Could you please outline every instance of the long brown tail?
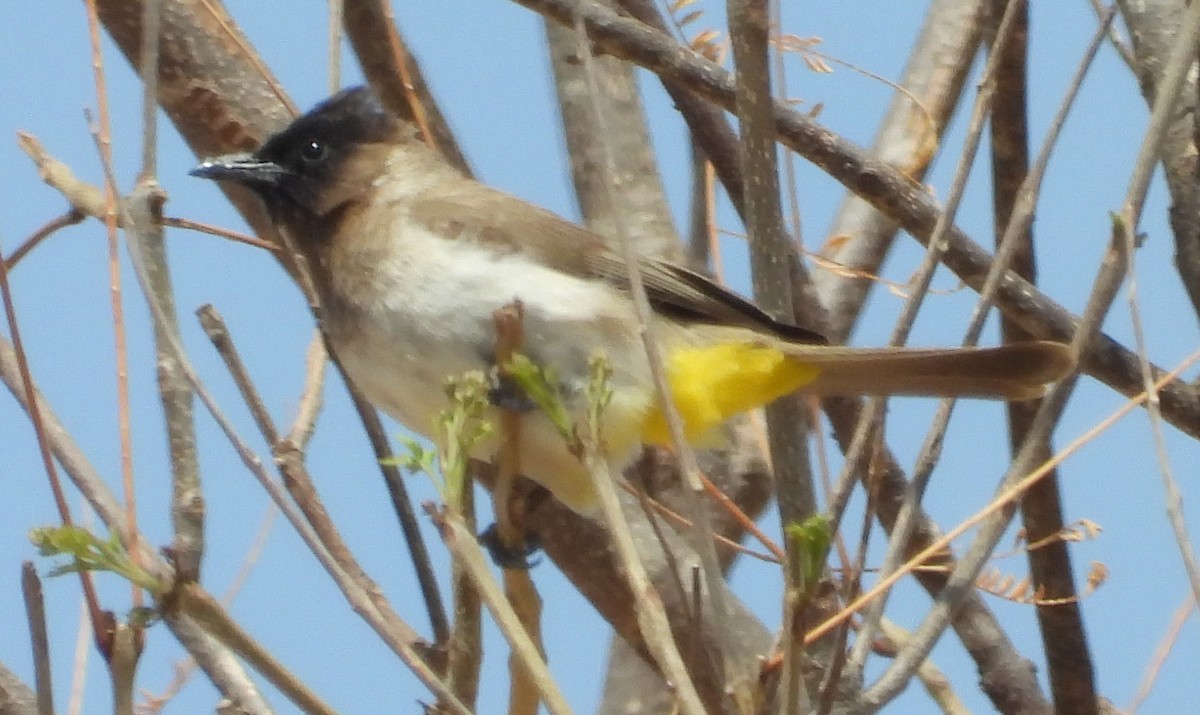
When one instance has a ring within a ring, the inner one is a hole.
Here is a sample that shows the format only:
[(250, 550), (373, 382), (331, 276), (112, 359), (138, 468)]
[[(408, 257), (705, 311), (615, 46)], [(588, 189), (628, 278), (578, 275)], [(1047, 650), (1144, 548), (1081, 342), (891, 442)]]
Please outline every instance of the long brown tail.
[(821, 368), (821, 373), (814, 381), (804, 386), (803, 392), (823, 395), (894, 394), (936, 396), (994, 397), (1012, 400), (1025, 400), (1039, 397), (1045, 393), (1047, 384), (1057, 381), (1074, 369), (1075, 360), (1068, 346), (1059, 342), (1033, 341), (988, 348), (919, 349), (899, 348), (872, 349), (786, 344), (781, 348), (790, 356), (807, 364)]

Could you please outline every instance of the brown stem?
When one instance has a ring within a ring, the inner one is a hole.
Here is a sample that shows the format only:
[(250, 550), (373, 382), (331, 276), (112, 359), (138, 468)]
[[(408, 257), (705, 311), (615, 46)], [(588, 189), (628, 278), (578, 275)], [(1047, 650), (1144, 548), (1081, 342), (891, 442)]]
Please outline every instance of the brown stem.
[[(1093, 669), (1075, 586), (1069, 549), (1064, 541), (1053, 538), (1045, 547), (1028, 551), (1031, 577), (1036, 587), (1045, 589), (1047, 598), (1064, 599), (1058, 604), (1036, 606), (1048, 671), (1052, 698), (1057, 712), (1090, 713), (1097, 711)], [(1009, 39), (1001, 51), (999, 70), (996, 74), (991, 129), (993, 195), (996, 241), (1000, 241), (1012, 217), (1022, 184), (1029, 171), (1027, 111), (1028, 7), (1022, 6)], [(1027, 540), (1035, 543), (1060, 532), (1064, 525), (1057, 469), (1029, 490), (1022, 501), (1021, 512)], [(1007, 403), (1010, 439), (1014, 455), (1028, 433), (1041, 401)], [(1016, 237), (1020, 244), (1009, 263), (1011, 270), (1032, 283), (1037, 279), (1031, 226)], [(1004, 342), (1022, 342), (1034, 337), (1011, 320), (1001, 319), (1001, 332)], [(1049, 439), (1040, 441), (1038, 463), (1048, 460), (1054, 452)], [(993, 11), (998, 17), (1006, 2), (993, 0)]]

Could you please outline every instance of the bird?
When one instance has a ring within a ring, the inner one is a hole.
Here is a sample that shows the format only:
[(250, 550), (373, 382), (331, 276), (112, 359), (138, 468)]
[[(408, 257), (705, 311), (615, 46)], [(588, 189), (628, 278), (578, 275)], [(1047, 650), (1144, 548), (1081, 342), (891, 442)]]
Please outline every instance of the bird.
[[(387, 110), (368, 86), (348, 88), (326, 99), (269, 138), (256, 151), (208, 158), (190, 172), (198, 177), (244, 185), (261, 199), (276, 229), (304, 259), (317, 295), (328, 340), (344, 369), (370, 402), (416, 433), (432, 437), (438, 416), (449, 406), (445, 381), (472, 371), (497, 369), (495, 311), (519, 300), (523, 308), (521, 353), (551, 371), (568, 412), (582, 420), (592, 359), (601, 354), (609, 365), (611, 397), (602, 416), (603, 454), (616, 468), (633, 462), (645, 444), (671, 446), (667, 424), (657, 396), (623, 254), (612, 241), (563, 217), (467, 177), (423, 141), (417, 127)], [(669, 390), (689, 441), (705, 441), (728, 419), (789, 394), (962, 396), (1022, 400), (1035, 398), (1073, 369), (1075, 361), (1067, 344), (1035, 340), (987, 348), (862, 348), (831, 345), (818, 332), (778, 320), (699, 272), (656, 256), (639, 256), (636, 262), (653, 312), (647, 329), (661, 350)], [(578, 514), (595, 515), (599, 498), (583, 464), (548, 418), (531, 408), (519, 429), (520, 470)], [(501, 434), (476, 444), (473, 456), (489, 460), (497, 452)], [(497, 400), (489, 409), (492, 417), (520, 400)]]

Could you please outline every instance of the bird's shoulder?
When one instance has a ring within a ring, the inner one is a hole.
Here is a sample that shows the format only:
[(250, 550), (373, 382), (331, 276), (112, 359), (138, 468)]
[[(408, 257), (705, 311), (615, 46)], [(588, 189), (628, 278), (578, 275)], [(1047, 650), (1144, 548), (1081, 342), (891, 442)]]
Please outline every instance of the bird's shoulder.
[(581, 277), (591, 277), (588, 268), (589, 256), (607, 250), (606, 240), (599, 235), (560, 216), (506, 193), (467, 179), (462, 179), (423, 191), (412, 201), (411, 218), (424, 228), (453, 241), (465, 241), (501, 254), (522, 253), (549, 267)]
[[(450, 240), (469, 241), (498, 253), (523, 253), (539, 263), (582, 279), (601, 281), (627, 291), (630, 281), (623, 254), (602, 235), (514, 196), (471, 180), (460, 180), (423, 192), (412, 201), (411, 217), (426, 229)], [(677, 320), (737, 326), (773, 334), (789, 341), (824, 343), (819, 334), (774, 320), (749, 301), (723, 287), (697, 271), (653, 256), (638, 256), (638, 267), (650, 301), (657, 312)]]

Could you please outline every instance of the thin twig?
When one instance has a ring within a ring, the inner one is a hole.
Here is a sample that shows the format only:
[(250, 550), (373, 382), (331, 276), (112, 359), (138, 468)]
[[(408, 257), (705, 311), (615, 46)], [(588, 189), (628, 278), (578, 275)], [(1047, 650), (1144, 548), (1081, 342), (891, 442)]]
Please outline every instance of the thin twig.
[[(916, 675), (930, 697), (942, 712), (948, 715), (970, 715), (970, 711), (958, 696), (946, 675), (933, 663), (932, 659), (926, 659), (919, 667)], [(884, 617), (880, 622), (879, 626), (881, 633), (895, 645), (902, 647), (909, 635), (907, 631)]]
[(328, 357), (320, 331), (315, 331), (306, 353), (304, 386), (299, 400), (295, 418), (288, 432), (288, 440), (295, 444), (302, 450), (306, 449), (315, 429), (315, 424), (323, 405), (323, 394), (325, 370), (328, 363)]
[[(10, 268), (47, 235), (66, 225), (78, 223), (88, 216), (104, 221), (107, 210), (103, 195), (98, 188), (77, 178), (69, 167), (49, 154), (36, 137), (24, 132), (18, 132), (18, 146), (30, 157), (44, 182), (61, 193), (71, 205), (71, 210), (61, 218), (52, 221), (37, 231), (16, 250), (8, 263)], [(276, 252), (280, 250), (278, 245), (255, 237), (186, 218), (158, 216), (161, 225), (186, 229), (217, 236)], [(125, 226), (117, 215), (118, 226)]]
[(326, 352), (342, 377), (373, 451), (391, 503), (400, 525), (404, 541), (415, 572), (435, 642), (444, 643), (449, 633), (449, 623), (427, 546), (418, 524), (404, 478), (392, 459), (392, 451), (378, 412), (349, 378), (337, 357), (330, 349), (326, 338)]
[[(92, 626), (88, 613), (86, 601), (81, 601), (73, 651), (72, 664), (72, 675), (69, 691), (70, 695), (67, 706), (67, 712), (71, 715), (78, 715), (83, 712), (83, 702), (88, 674), (89, 655), (93, 651), (89, 644), (89, 636)], [(114, 522), (114, 530), (119, 526), (119, 522)]]
[(53, 687), (49, 640), (47, 630), (44, 595), (41, 581), (32, 562), (26, 561), (22, 563), (21, 576), (22, 593), (30, 636), (30, 641), (34, 666), (35, 688), (37, 696), (38, 715), (53, 715)]
[(508, 643), (511, 645), (529, 673), (547, 710), (555, 715), (568, 715), (571, 711), (550, 672), (537, 646), (529, 636), (519, 618), (498, 586), (489, 569), (487, 560), (472, 531), (457, 515), (448, 512), (438, 513), (430, 506), (426, 509), (439, 525), (449, 548), (459, 556)]
[[(451, 614), (450, 629), (445, 641), (437, 643), (439, 648), (444, 653), (445, 665), (442, 669), (449, 690), (468, 707), (476, 710), (483, 655), (482, 617), (483, 608), (479, 591), (461, 553), (450, 549), (450, 600)], [(469, 461), (464, 466), (463, 478), (453, 487), (448, 484), (444, 496), (446, 503), (460, 513), (470, 532), (477, 533), (474, 480)], [(464, 462), (466, 457), (452, 458), (443, 455), (439, 460), (444, 464), (450, 461)], [(451, 437), (445, 447), (457, 446), (455, 439)], [(537, 699), (535, 694), (533, 706), (536, 710)]]
[[(499, 421), (501, 446), (497, 461), (497, 482), (493, 492), (496, 535), (502, 547), (513, 553), (520, 553), (527, 540), (523, 506), (517, 503), (514, 490), (521, 473), (521, 444), (522, 414), (516, 410), (501, 409)], [(503, 569), (504, 593), (527, 636), (544, 660), (545, 654), (541, 630), (541, 600), (528, 569), (507, 564)], [(523, 307), (519, 300), (493, 313), (493, 321), (496, 332), (495, 358), (502, 380), (508, 376), (508, 365), (524, 347)], [(535, 677), (514, 646), (509, 658), (509, 702), (507, 712), (511, 715), (535, 715), (538, 708), (538, 689)]]
[[(40, 455), (51, 490), (60, 521), (66, 526), (73, 525), (71, 513), (52, 453), (48, 427), (50, 423), (43, 418), (41, 402), (32, 377), (17, 321), (8, 275), (7, 262), (0, 250), (0, 301), (3, 305), (9, 333), (12, 340), (11, 347), (0, 342), (0, 358), (12, 357), (18, 378), (14, 380), (12, 370), (0, 370), (0, 374), (13, 393), (24, 406), (34, 430)], [(90, 572), (78, 571), (90, 622), (99, 624), (103, 618)], [(115, 499), (108, 503), (114, 508), (106, 514), (109, 527), (115, 529), (121, 524)], [(91, 486), (102, 487), (102, 480), (97, 479)], [(102, 643), (98, 630), (94, 633), (98, 643)], [(132, 549), (139, 548), (135, 542), (127, 545)], [(121, 531), (123, 541), (127, 535)]]
[[(711, 499), (733, 516), (740, 528), (749, 534), (767, 548), (774, 560), (779, 563), (786, 562), (786, 552), (764, 532), (759, 529), (752, 519), (746, 514), (714, 484), (705, 476), (704, 483), (706, 492)], [(718, 541), (722, 541), (722, 537), (718, 537)]]
[[(600, 455), (596, 453), (594, 462), (587, 465), (600, 495), (604, 513), (635, 598), (635, 611), (646, 643), (666, 677), (674, 683), (682, 710), (689, 715), (699, 715), (704, 712), (704, 707), (670, 633), (669, 622), (661, 601), (655, 594), (630, 536), (629, 528), (618, 502), (609, 467)], [(720, 590), (711, 585), (712, 580), (720, 581), (721, 573), (712, 540), (711, 524), (699, 505), (697, 495), (703, 488), (694, 454), (687, 444), (664, 371), (662, 354), (651, 333), (652, 312), (638, 266), (636, 247), (629, 238), (621, 212), (615, 212), (615, 227), (630, 282), (630, 289), (658, 398), (679, 458), (686, 485), (683, 493), (690, 496), (691, 516), (700, 528), (696, 546), (708, 581), (712, 612), (719, 629), (725, 613)], [(580, 37), (580, 49), (593, 98), (601, 96), (589, 66), (593, 56), (580, 18), (576, 18), (575, 28)], [(602, 137), (608, 136), (601, 106), (596, 102), (593, 107), (595, 125), (600, 128)], [(612, 177), (614, 162), (606, 141), (603, 145), (604, 171)]]
[(1155, 683), (1171, 650), (1177, 641), (1188, 619), (1196, 609), (1197, 605), (1194, 594), (1190, 592), (1174, 613), (1163, 637), (1151, 658), (1148, 664), (1134, 696), (1126, 707), (1124, 712), (1137, 713), (1143, 703), (1151, 694)]
[(160, 400), (163, 406), (170, 458), (172, 482), (171, 520), (174, 532), (170, 549), (177, 569), (177, 577), (187, 580), (198, 580), (205, 544), (204, 503), (196, 441), (193, 395), (163, 334), (170, 330), (178, 341), (180, 334), (163, 228), (162, 208), (167, 196), (156, 180), (157, 163), (158, 71), (161, 19), (161, 0), (146, 0), (143, 5), (141, 50), (139, 56), (143, 93), (142, 119), (143, 125), (142, 169), (135, 186), (127, 198), (124, 214), (129, 220), (125, 227), (128, 240), (141, 252), (155, 298), (163, 308), (169, 323), (153, 322)]
[[(1110, 25), (1107, 34), (1112, 45), (1131, 72), (1137, 73), (1138, 64), (1132, 48), (1115, 26)], [(1109, 13), (1113, 12), (1116, 5), (1105, 6), (1101, 0), (1088, 0), (1098, 19), (1102, 19)]]
[(157, 175), (157, 131), (159, 54), (161, 23), (161, 0), (142, 0), (142, 33), (139, 56), (140, 60), (139, 72), (143, 90), (142, 105), (142, 168), (141, 173), (143, 180)]
[(269, 445), (277, 444), (280, 436), (261, 396), (253, 382), (230, 336), (228, 327), (220, 313), (210, 303), (199, 307), (195, 313), (208, 338), (225, 364), (243, 400), (246, 404), (260, 432)]
[(160, 614), (163, 622), (212, 683), (223, 696), (249, 715), (270, 715), (276, 711), (268, 704), (255, 680), (250, 677), (244, 661), (217, 638), (207, 632), (199, 622), (185, 615), (169, 610), (161, 610)]
[(690, 162), (691, 174), (687, 236), (687, 252), (692, 265), (702, 270), (711, 270), (719, 260), (719, 251), (714, 251), (712, 238), (715, 232), (715, 190), (712, 165), (706, 158), (698, 142), (693, 137), (690, 141)]
[[(124, 317), (117, 223), (118, 203), (120, 194), (113, 168), (110, 119), (106, 83), (102, 58), (98, 13), (95, 0), (86, 0), (87, 18), (97, 104), (98, 123), (86, 112), (89, 128), (97, 147), (105, 180), (104, 195), (105, 207), (104, 214), (107, 236), (110, 306), (112, 311), (115, 357), (115, 383), (117, 399), (117, 422), (123, 493), (126, 511), (125, 537), (132, 545), (137, 543), (137, 519), (136, 492), (133, 475), (133, 454), (129, 381), (128, 352)], [(142, 606), (142, 596), (139, 589), (132, 588), (134, 606)], [(138, 551), (135, 547), (130, 553), (140, 567)]]
[(97, 217), (103, 220), (107, 213), (104, 195), (98, 188), (77, 178), (68, 166), (50, 155), (35, 135), (25, 132), (17, 132), (18, 146), (33, 162), (43, 182), (59, 191), (70, 204), (73, 210), (85, 215)]
[(56, 232), (68, 226), (75, 225), (83, 221), (87, 217), (77, 209), (72, 208), (65, 213), (51, 220), (35, 231), (12, 252), (7, 261), (7, 269), (10, 273), (21, 259), (43, 241)]
[(274, 243), (238, 232), (190, 219), (177, 217), (163, 217), (162, 222), (164, 226), (181, 228), (229, 239), (233, 241), (242, 243), (274, 252), (280, 251), (280, 247)]
[[(1022, 183), (1019, 193), (1021, 200), (1013, 212), (989, 274), (985, 281), (968, 326), (964, 344), (976, 344), (983, 327), (991, 297), (999, 284), (1004, 270), (1021, 245), (1019, 240), (1031, 223), (1039, 189), (1059, 135), (1088, 70), (1091, 66), (1103, 39), (1103, 27), (1095, 33), (1078, 66), (1074, 78), (1061, 103), (1033, 167)], [(905, 502), (891, 535), (891, 544), (880, 571), (885, 573), (901, 559), (913, 525), (912, 517), (931, 475), (950, 414), (951, 400), (945, 400), (941, 404), (920, 452)], [(997, 32), (997, 37), (985, 75), (985, 87), (980, 96), (993, 94), (986, 89), (987, 78), (993, 76), (1004, 55), (1004, 41), (1009, 35), (1019, 14), (1017, 10), (1023, 0), (1009, 3)], [(863, 630), (867, 635), (871, 634), (878, 617), (882, 615), (882, 603), (878, 603), (869, 611)], [(860, 668), (865, 664), (866, 649), (856, 643), (854, 655)]]
[[(720, 534), (715, 535), (715, 543), (728, 552), (744, 555), (757, 560), (770, 563), (781, 563), (784, 557), (782, 549), (769, 538), (737, 504), (706, 476), (704, 479), (706, 494), (719, 506), (732, 516), (739, 529), (747, 533), (766, 547), (768, 552), (758, 552), (743, 546), (734, 540)], [(682, 530), (690, 530), (694, 528), (691, 521), (627, 482), (620, 485), (626, 492), (641, 501), (645, 499), (652, 512), (673, 523)]]

